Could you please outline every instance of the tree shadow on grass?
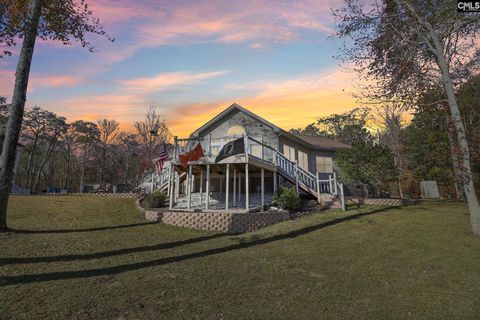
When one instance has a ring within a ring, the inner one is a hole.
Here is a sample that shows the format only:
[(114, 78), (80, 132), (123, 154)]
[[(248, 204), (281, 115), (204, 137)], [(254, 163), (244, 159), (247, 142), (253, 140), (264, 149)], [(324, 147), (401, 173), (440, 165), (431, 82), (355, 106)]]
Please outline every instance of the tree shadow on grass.
[(331, 220), (325, 222), (289, 232), (268, 237), (249, 241), (218, 248), (215, 248), (177, 256), (167, 257), (149, 261), (134, 263), (102, 268), (71, 271), (64, 271), (47, 273), (0, 277), (0, 286), (4, 286), (58, 280), (75, 279), (99, 276), (114, 275), (126, 272), (131, 271), (158, 266), (194, 259), (205, 257), (228, 252), (262, 245), (281, 240), (291, 239), (331, 226), (341, 223), (346, 222), (393, 209), (400, 209), (397, 207), (386, 207), (379, 209), (359, 213)]
[(227, 234), (217, 233), (217, 234), (206, 236), (171, 242), (145, 246), (129, 248), (125, 248), (116, 250), (86, 254), (79, 254), (55, 256), (35, 257), (22, 257), (0, 258), (0, 266), (4, 265), (15, 264), (49, 263), (52, 262), (65, 262), (79, 260), (88, 260), (104, 258), (121, 255), (144, 252), (161, 250), (164, 249), (169, 249), (184, 245), (192, 244), (217, 238), (229, 236)]
[(18, 229), (10, 228), (7, 230), (14, 233), (25, 234), (56, 234), (73, 233), (84, 232), (101, 231), (118, 229), (135, 227), (147, 225), (152, 224), (156, 224), (156, 222), (146, 222), (142, 223), (124, 225), (110, 226), (90, 228), (80, 229), (65, 229), (43, 230), (32, 230)]

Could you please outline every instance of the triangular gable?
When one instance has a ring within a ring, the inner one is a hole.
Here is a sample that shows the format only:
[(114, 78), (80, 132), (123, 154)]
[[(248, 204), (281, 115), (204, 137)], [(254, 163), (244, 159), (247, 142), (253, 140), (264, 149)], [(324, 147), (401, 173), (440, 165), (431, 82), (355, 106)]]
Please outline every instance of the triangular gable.
[(232, 105), (224, 110), (206, 123), (196, 130), (189, 136), (193, 137), (200, 136), (204, 131), (210, 128), (227, 116), (232, 112), (236, 110), (258, 121), (264, 125), (271, 128), (281, 134), (296, 142), (309, 148), (316, 149), (317, 147), (304, 140), (299, 138), (285, 130), (277, 126), (263, 118), (250, 111), (236, 103), (233, 103)]
[(220, 121), (232, 112), (236, 110), (249, 116), (263, 124), (277, 131), (284, 131), (284, 130), (275, 125), (261, 117), (248, 110), (234, 102), (232, 105), (224, 110), (206, 123), (192, 133), (191, 136), (199, 136), (203, 132), (214, 125)]

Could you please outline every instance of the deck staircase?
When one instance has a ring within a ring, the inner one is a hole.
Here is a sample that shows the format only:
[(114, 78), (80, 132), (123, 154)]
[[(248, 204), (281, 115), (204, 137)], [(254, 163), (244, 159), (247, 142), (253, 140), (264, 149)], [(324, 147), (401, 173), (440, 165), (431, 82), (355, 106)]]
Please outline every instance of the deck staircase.
[[(341, 208), (345, 211), (345, 204), (343, 188), (343, 183), (339, 182), (336, 177), (336, 172), (327, 179), (321, 179), (318, 173), (316, 175), (300, 167), (296, 161), (292, 161), (279, 152), (275, 149), (257, 140), (250, 137), (246, 137), (247, 143), (246, 142), (249, 157), (254, 157), (272, 164), (277, 168), (277, 173), (284, 178), (294, 184), (298, 192), (302, 191), (307, 194), (315, 198), (320, 205), (324, 208)], [(261, 148), (260, 155), (252, 153), (252, 145), (258, 144)]]
[[(156, 190), (163, 191), (167, 191), (169, 182), (171, 166), (166, 166), (160, 174), (158, 174), (155, 172), (150, 173), (148, 176), (144, 177), (144, 179), (151, 183), (151, 192), (158, 191)], [(181, 183), (185, 180), (187, 176), (186, 172), (181, 172), (179, 178)]]
[[(296, 161), (292, 161), (279, 152), (274, 148), (249, 136), (242, 136), (245, 140), (246, 158), (251, 157), (262, 161), (274, 166), (278, 174), (295, 185), (297, 192), (302, 191), (314, 199), (324, 208), (341, 208), (345, 211), (345, 202), (343, 188), (343, 183), (338, 181), (335, 172), (327, 179), (320, 179), (319, 174), (315, 175), (299, 166)], [(154, 173), (148, 178), (152, 185), (152, 192), (158, 190), (168, 190), (170, 174), (170, 166), (166, 166), (163, 172), (159, 175)], [(177, 159), (178, 154), (187, 152), (202, 139), (176, 139), (174, 149), (174, 159)], [(183, 170), (179, 177), (181, 183), (187, 178), (187, 173)], [(211, 154), (211, 137), (208, 140), (208, 153)], [(221, 142), (228, 143), (232, 139), (223, 141)], [(215, 147), (220, 148), (224, 145), (219, 145)]]

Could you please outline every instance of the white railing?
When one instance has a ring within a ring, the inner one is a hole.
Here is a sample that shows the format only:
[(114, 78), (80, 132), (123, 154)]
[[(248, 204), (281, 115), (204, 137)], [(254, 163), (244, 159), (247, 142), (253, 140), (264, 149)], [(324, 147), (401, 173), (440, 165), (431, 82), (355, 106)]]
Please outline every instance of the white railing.
[(152, 192), (163, 187), (168, 183), (170, 175), (170, 166), (166, 166), (159, 175), (155, 173), (153, 176), (151, 181), (152, 185)]
[[(287, 158), (275, 148), (264, 143), (262, 139), (258, 140), (248, 136), (228, 136), (221, 138), (212, 138), (210, 135), (203, 139), (197, 138), (179, 139), (175, 138), (174, 155), (174, 159), (178, 158), (178, 155), (189, 151), (195, 147), (198, 142), (202, 143), (205, 155), (210, 156), (214, 156), (218, 154), (225, 144), (233, 140), (238, 139), (243, 137), (245, 145), (245, 156), (252, 157), (271, 163), (275, 165), (294, 180), (298, 191), (299, 185), (300, 184), (318, 197), (320, 202), (320, 194), (330, 194), (337, 195), (340, 199), (342, 205), (342, 209), (345, 210), (345, 205), (343, 189), (343, 184), (337, 180), (335, 173), (327, 179), (321, 180), (318, 174), (316, 175), (302, 168), (294, 161)], [(168, 183), (168, 174), (163, 178), (164, 183)]]
[(248, 136), (245, 137), (246, 151), (247, 154), (254, 157), (270, 163), (275, 163), (276, 156), (277, 150), (271, 146), (266, 144), (262, 141), (260, 141), (254, 138)]

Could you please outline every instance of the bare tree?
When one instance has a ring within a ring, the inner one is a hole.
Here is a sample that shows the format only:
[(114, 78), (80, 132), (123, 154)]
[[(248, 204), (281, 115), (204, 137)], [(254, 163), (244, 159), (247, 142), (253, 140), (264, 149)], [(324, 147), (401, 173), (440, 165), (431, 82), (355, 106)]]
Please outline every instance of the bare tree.
[(399, 174), (397, 179), (399, 195), (402, 199), (404, 195), (403, 193), (402, 182), (404, 174), (404, 164), (405, 162), (403, 149), (404, 145), (402, 129), (403, 125), (404, 107), (396, 104), (387, 107), (383, 106), (376, 108), (375, 119), (379, 128), (379, 143), (390, 150), (394, 156), (394, 162)]
[(63, 188), (68, 190), (69, 188), (70, 177), (71, 169), (74, 145), (77, 140), (77, 134), (76, 127), (74, 123), (67, 123), (65, 129), (62, 133), (61, 140), (62, 150), (62, 154), (64, 158), (65, 162), (65, 168)]
[(47, 144), (44, 150), (43, 156), (38, 169), (37, 169), (32, 185), (32, 192), (35, 193), (40, 176), (43, 171), (44, 167), (55, 148), (61, 135), (66, 129), (66, 125), (65, 118), (56, 116), (54, 113), (50, 113), (48, 118), (48, 122), (46, 140)]
[(97, 121), (97, 124), (99, 132), (99, 142), (101, 153), (100, 176), (100, 181), (105, 181), (105, 168), (109, 149), (112, 143), (116, 139), (119, 129), (119, 125), (117, 121), (112, 119), (111, 120), (107, 119), (102, 119)]
[(156, 106), (150, 106), (149, 110), (145, 115), (145, 121), (138, 121), (133, 124), (137, 132), (138, 136), (145, 151), (147, 158), (149, 166), (151, 166), (154, 155), (159, 145), (158, 142), (162, 141), (166, 141), (167, 143), (171, 140), (172, 136), (166, 124), (165, 120), (161, 120), (156, 111)]
[(86, 169), (86, 165), (90, 150), (99, 140), (99, 136), (100, 134), (96, 123), (79, 120), (74, 123), (76, 128), (77, 136), (77, 142), (82, 146), (81, 154), (82, 154), (80, 179), (79, 188), (79, 192), (82, 192), (84, 183)]
[(460, 83), (469, 79), (473, 73), (478, 72), (480, 47), (478, 40), (480, 28), (480, 15), (465, 13), (457, 13), (456, 2), (448, 0), (420, 1), (398, 0), (382, 0), (365, 5), (359, 0), (346, 0), (346, 6), (336, 11), (338, 36), (350, 38), (342, 56), (346, 61), (353, 62), (357, 71), (368, 79), (367, 97), (380, 102), (389, 101), (412, 103), (424, 92), (440, 85), (444, 90), (459, 147), (463, 176), (463, 182), (468, 203), (472, 230), (476, 235), (480, 235), (480, 207), (475, 191), (470, 162), (470, 153), (464, 126), (457, 103), (455, 88)]
[(37, 149), (38, 144), (41, 138), (47, 134), (48, 127), (51, 116), (52, 118), (52, 113), (48, 111), (37, 106), (34, 107), (26, 111), (24, 118), (22, 134), (25, 139), (32, 141), (32, 143), (29, 147), (29, 153), (27, 166), (26, 170), (27, 188), (32, 186), (33, 182), (34, 170), (33, 166)]
[(136, 160), (137, 152), (139, 147), (139, 143), (137, 141), (137, 136), (134, 134), (126, 132), (120, 132), (117, 139), (118, 143), (117, 144), (120, 158), (123, 162), (123, 172), (122, 183), (127, 184), (131, 169)]

